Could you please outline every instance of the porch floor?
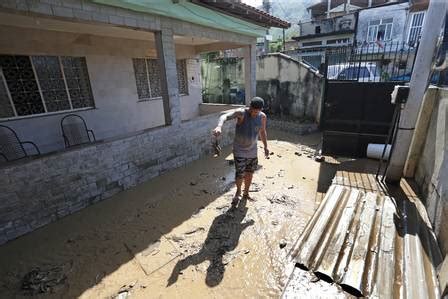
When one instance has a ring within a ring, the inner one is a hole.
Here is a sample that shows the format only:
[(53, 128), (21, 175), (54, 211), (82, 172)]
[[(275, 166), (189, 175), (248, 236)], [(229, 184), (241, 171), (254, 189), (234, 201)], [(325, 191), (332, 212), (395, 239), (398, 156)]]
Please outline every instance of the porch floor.
[[(227, 147), (219, 158), (206, 157), (101, 202), (0, 247), (0, 298), (23, 297), (32, 292), (43, 297), (124, 298), (131, 294), (133, 298), (199, 298), (280, 297), (288, 278), (284, 270), (289, 261), (287, 255), (326, 192), (337, 170), (347, 166), (365, 170), (373, 165), (369, 160), (334, 159), (321, 164), (308, 157), (320, 143), (320, 134), (300, 136), (269, 130), (269, 147), (274, 154), (265, 160), (260, 153), (260, 169), (255, 173), (251, 194), (255, 201), (243, 201), (234, 209), (230, 204), (234, 191), (234, 166), (229, 164), (231, 148)], [(321, 281), (314, 282), (315, 277), (304, 270), (300, 276), (301, 294), (317, 294), (332, 298), (349, 296), (337, 286)], [(47, 283), (38, 283), (30, 278), (34, 272), (48, 277)]]

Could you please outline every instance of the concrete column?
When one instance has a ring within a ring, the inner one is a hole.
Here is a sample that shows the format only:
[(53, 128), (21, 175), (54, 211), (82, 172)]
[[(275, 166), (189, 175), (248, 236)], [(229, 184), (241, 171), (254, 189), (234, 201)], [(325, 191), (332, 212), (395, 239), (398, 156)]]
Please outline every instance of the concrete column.
[(331, 2), (331, 0), (327, 0), (327, 10), (326, 15), (327, 13), (327, 18), (330, 18)]
[(173, 32), (171, 28), (162, 27), (162, 30), (155, 33), (155, 37), (157, 53), (160, 68), (162, 93), (165, 122), (166, 125), (179, 125), (181, 122), (180, 99), (179, 95), (177, 75), (176, 64), (176, 57), (174, 40), (173, 36)]
[(249, 104), (251, 99), (256, 95), (256, 45), (252, 44), (244, 47), (244, 64), (245, 86), (245, 100), (246, 104)]
[(438, 94), (438, 88), (432, 87), (426, 91), (424, 96), (418, 118), (416, 124), (408, 155), (408, 158), (405, 165), (403, 173), (404, 173), (404, 177), (414, 177), (415, 172), (421, 155), (425, 144), (426, 137), (428, 130), (430, 124), (431, 118)]
[(417, 119), (430, 74), (430, 70), (438, 38), (442, 27), (446, 12), (447, 4), (445, 0), (431, 0), (424, 21), (419, 49), (417, 54), (410, 83), (410, 90), (408, 100), (402, 112), (402, 116), (400, 122), (394, 151), (390, 159), (390, 164), (386, 176), (386, 180), (391, 183), (397, 182), (401, 179), (407, 158)]

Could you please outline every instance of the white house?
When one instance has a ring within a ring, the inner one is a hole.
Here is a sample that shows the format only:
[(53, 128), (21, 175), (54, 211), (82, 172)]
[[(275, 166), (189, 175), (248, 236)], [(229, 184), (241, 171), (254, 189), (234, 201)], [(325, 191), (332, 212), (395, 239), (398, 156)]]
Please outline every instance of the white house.
[[(228, 0), (219, 1), (201, 0), (162, 0), (152, 1), (122, 0), (109, 1), (103, 0), (24, 0), (20, 1), (0, 1), (0, 160), (10, 160), (0, 162), (0, 244), (149, 179), (176, 167), (187, 164), (210, 150), (210, 131), (220, 115), (208, 113), (230, 109), (226, 106), (210, 107), (202, 104), (200, 69), (198, 55), (205, 52), (237, 48), (244, 48), (244, 70), (246, 101), (255, 95), (255, 50), (256, 38), (265, 34), (267, 26), (289, 27), (288, 23), (242, 3)], [(69, 114), (77, 114), (85, 120), (87, 128), (93, 131), (97, 141), (66, 149), (60, 121)], [(29, 144), (16, 143), (12, 129), (20, 141), (32, 141), (44, 155), (11, 161), (37, 151)], [(223, 137), (222, 144), (228, 143), (232, 133), (229, 129)]]

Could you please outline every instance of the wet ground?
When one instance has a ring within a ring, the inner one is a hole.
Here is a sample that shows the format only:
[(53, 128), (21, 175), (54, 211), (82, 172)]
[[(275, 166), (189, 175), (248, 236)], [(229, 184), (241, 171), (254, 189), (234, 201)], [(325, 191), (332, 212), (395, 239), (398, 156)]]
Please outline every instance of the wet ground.
[[(27, 297), (32, 294), (42, 297), (63, 298), (245, 298), (280, 298), (288, 277), (285, 270), (289, 266), (286, 256), (316, 208), (338, 167), (343, 164), (339, 161), (316, 163), (311, 156), (320, 141), (320, 135), (297, 136), (270, 131), (269, 146), (273, 153), (268, 160), (259, 156), (260, 169), (255, 173), (251, 193), (254, 201), (242, 201), (236, 206), (230, 206), (234, 191), (234, 173), (229, 147), (219, 158), (207, 157), (145, 183), (0, 247), (0, 298)], [(347, 297), (336, 286), (320, 281), (307, 272), (298, 270), (293, 274), (299, 276), (295, 298), (324, 298)]]

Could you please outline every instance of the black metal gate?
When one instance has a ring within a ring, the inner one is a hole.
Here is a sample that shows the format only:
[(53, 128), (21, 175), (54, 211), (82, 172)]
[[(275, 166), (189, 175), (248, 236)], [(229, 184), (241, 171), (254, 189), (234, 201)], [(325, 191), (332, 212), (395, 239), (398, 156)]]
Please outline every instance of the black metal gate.
[(391, 102), (391, 94), (397, 82), (374, 82), (368, 83), (348, 81), (334, 81), (328, 80), (326, 88), (326, 93), (323, 110), (322, 125), (323, 135), (322, 150), (324, 154), (331, 154), (349, 156), (361, 157), (365, 156), (368, 143), (385, 143), (386, 139), (392, 120), (394, 110), (394, 106)]
[(394, 112), (394, 106), (391, 102), (391, 94), (395, 85), (403, 84), (410, 79), (413, 68), (415, 55), (418, 47), (412, 45), (400, 43), (382, 44), (377, 43), (369, 44), (361, 44), (327, 49), (323, 69), (325, 76), (325, 90), (321, 121), (321, 128), (323, 132), (322, 150), (323, 154), (330, 154), (347, 156), (362, 157), (366, 155), (367, 145), (371, 143), (385, 143), (391, 125)]

